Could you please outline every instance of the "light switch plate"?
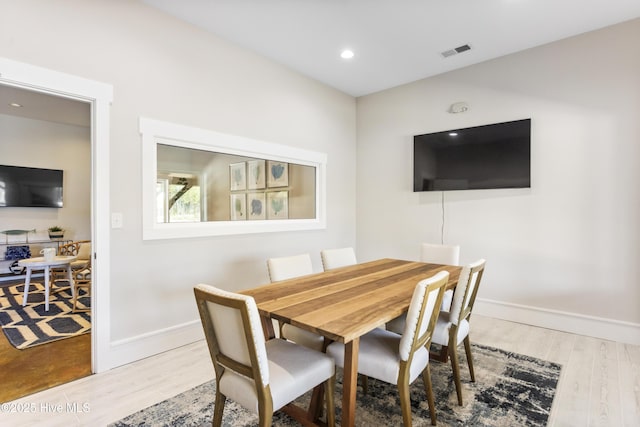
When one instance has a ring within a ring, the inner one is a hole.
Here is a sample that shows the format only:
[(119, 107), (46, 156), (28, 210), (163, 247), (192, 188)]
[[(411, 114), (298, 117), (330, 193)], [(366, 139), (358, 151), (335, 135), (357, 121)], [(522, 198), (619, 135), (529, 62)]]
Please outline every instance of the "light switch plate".
[(123, 214), (121, 213), (112, 213), (111, 216), (111, 227), (114, 229), (123, 227)]

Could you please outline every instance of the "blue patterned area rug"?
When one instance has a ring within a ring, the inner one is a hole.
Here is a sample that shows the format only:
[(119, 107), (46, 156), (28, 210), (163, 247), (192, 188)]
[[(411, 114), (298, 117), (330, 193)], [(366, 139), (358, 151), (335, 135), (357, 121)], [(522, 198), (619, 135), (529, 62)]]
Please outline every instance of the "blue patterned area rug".
[[(434, 389), (438, 426), (510, 427), (517, 426), (546, 426), (562, 366), (557, 364), (489, 347), (474, 345), (473, 350), (476, 383), (470, 383), (464, 352), (461, 358), (461, 369), (464, 406), (458, 406), (450, 364), (431, 362), (432, 381)], [(215, 381), (211, 381), (133, 414), (109, 426), (114, 427), (137, 426), (211, 426), (215, 391)], [(366, 396), (358, 388), (356, 416), (356, 424), (360, 426), (402, 426), (402, 417), (397, 387), (369, 378), (369, 390)], [(430, 417), (423, 383), (419, 378), (411, 387), (413, 426), (430, 426)], [(257, 417), (229, 399), (225, 405), (223, 426), (257, 426)], [(297, 426), (296, 422), (281, 412), (274, 414), (273, 426)], [(342, 386), (339, 374), (335, 397), (337, 422), (340, 423)], [(308, 393), (295, 402), (305, 408), (309, 399)]]
[[(0, 322), (3, 331), (11, 344), (18, 349), (23, 349), (87, 333), (91, 330), (90, 312), (72, 312), (72, 298), (68, 288), (50, 292), (49, 311), (45, 311), (44, 292), (44, 285), (40, 283), (31, 283), (30, 286), (27, 305), (22, 308), (24, 283), (14, 285), (0, 288)], [(82, 288), (78, 301), (78, 309), (89, 308), (91, 297)]]

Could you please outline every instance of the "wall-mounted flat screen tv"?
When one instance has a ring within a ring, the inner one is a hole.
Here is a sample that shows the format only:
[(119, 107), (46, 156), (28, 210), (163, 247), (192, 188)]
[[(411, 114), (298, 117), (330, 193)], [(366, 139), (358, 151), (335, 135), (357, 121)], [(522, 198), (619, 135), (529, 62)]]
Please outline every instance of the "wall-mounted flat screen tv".
[(0, 207), (48, 207), (59, 208), (63, 207), (63, 170), (0, 165)]
[(530, 188), (531, 119), (519, 120), (467, 128), (450, 130), (414, 136), (414, 192), (509, 188)]

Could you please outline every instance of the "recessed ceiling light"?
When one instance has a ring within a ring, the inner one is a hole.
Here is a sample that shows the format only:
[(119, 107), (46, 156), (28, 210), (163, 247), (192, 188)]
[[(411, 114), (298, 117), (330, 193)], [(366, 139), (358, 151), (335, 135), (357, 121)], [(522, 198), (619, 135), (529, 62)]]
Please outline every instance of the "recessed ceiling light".
[(449, 136), (454, 137), (458, 135), (459, 134), (455, 132), (451, 132), (450, 131)]
[(350, 59), (354, 57), (354, 52), (350, 50), (346, 49), (347, 50), (343, 50), (340, 55), (343, 59)]
[(13, 107), (20, 108), (24, 106), (18, 103), (13, 102), (13, 103), (8, 104)]

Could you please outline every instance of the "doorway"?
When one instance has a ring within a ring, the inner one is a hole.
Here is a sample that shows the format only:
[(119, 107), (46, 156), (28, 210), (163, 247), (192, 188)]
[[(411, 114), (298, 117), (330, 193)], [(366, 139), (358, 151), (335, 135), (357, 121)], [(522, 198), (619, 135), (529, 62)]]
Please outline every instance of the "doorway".
[(108, 349), (109, 345), (109, 273), (110, 269), (109, 254), (110, 241), (109, 230), (109, 136), (110, 106), (113, 90), (110, 85), (6, 59), (0, 57), (0, 85), (37, 92), (65, 99), (71, 99), (90, 104), (91, 174), (91, 215), (92, 267), (91, 309), (92, 327), (89, 345), (91, 352), (91, 373), (101, 372), (110, 369)]
[[(0, 402), (5, 402), (91, 374), (91, 335), (82, 336), (90, 330), (90, 318), (87, 314), (73, 313), (68, 281), (64, 279), (53, 282), (48, 312), (43, 309), (43, 273), (35, 270), (27, 305), (22, 308), (22, 292), (26, 278), (16, 259), (38, 257), (42, 249), (60, 251), (68, 242), (91, 240), (91, 103), (0, 84), (0, 159), (0, 237), (0, 295), (1, 317), (4, 333), (0, 333), (0, 365), (5, 386), (0, 392)], [(63, 226), (65, 230), (60, 238), (51, 238), (48, 229), (54, 226)], [(24, 230), (20, 234), (6, 230)], [(80, 267), (85, 264), (73, 262)]]

